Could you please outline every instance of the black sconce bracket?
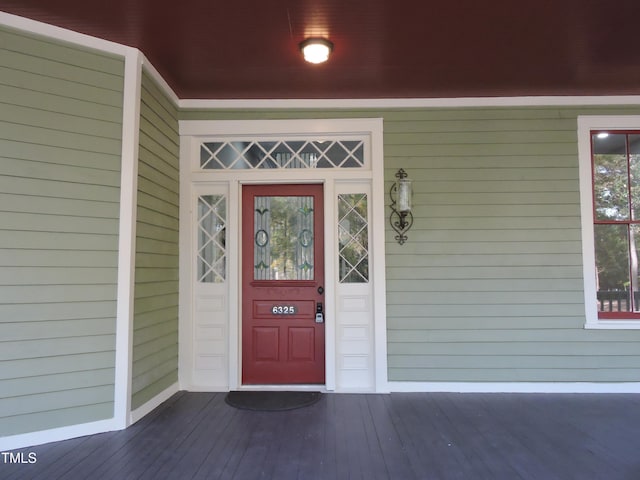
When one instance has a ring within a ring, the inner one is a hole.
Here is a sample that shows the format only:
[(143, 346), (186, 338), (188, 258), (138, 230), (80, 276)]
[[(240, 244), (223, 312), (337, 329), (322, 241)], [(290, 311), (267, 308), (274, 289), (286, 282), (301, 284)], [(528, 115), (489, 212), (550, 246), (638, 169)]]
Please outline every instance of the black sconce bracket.
[[(413, 216), (410, 210), (404, 211), (400, 211), (396, 209), (397, 201), (397, 182), (394, 182), (389, 192), (391, 202), (390, 206), (391, 210), (390, 218), (390, 225), (397, 234), (394, 239), (402, 246), (408, 238), (406, 232), (413, 226)], [(395, 175), (398, 180), (401, 180), (407, 178), (407, 174), (401, 167)]]

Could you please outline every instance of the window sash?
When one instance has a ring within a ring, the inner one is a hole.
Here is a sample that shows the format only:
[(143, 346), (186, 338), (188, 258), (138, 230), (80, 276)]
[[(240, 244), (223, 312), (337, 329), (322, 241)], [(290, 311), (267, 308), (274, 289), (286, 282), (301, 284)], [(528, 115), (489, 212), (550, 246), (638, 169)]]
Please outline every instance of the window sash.
[(634, 175), (640, 157), (633, 152), (639, 148), (631, 148), (630, 138), (635, 135), (635, 141), (640, 140), (639, 131), (622, 131), (594, 130), (590, 132), (593, 216), (597, 309), (599, 319), (640, 319), (640, 287), (638, 277), (638, 246), (640, 235), (640, 223), (638, 212), (640, 208), (640, 185), (634, 185), (634, 179), (640, 180), (640, 175)]

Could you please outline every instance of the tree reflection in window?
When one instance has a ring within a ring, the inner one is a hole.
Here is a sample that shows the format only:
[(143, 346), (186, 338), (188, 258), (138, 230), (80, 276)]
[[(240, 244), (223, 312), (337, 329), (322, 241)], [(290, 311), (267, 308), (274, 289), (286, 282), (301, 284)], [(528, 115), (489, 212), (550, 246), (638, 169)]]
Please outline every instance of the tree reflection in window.
[(254, 201), (254, 280), (314, 280), (314, 218), (313, 197), (309, 196), (282, 197), (278, 196), (255, 196)]
[(339, 252), (339, 279), (341, 283), (368, 283), (369, 273), (368, 250), (367, 194), (361, 193), (359, 194), (344, 194), (338, 195), (338, 230)]
[(604, 312), (640, 312), (638, 272), (638, 243), (640, 239), (640, 134), (636, 132), (592, 132), (593, 185), (594, 201), (594, 229), (598, 299), (599, 311)]

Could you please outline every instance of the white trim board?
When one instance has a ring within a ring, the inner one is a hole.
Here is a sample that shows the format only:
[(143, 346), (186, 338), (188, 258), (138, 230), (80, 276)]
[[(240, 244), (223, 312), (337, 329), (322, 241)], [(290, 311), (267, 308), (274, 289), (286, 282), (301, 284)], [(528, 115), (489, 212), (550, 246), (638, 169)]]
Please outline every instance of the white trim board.
[(109, 419), (99, 421), (32, 432), (5, 437), (0, 437), (0, 452), (8, 451), (52, 442), (61, 441), (73, 438), (102, 433), (110, 431), (119, 430), (114, 419)]
[(316, 133), (324, 135), (341, 134), (368, 134), (383, 130), (383, 118), (354, 118), (284, 119), (254, 120), (179, 120), (179, 132), (181, 136), (221, 136), (228, 135), (237, 136), (241, 135), (247, 137), (259, 135), (288, 135), (312, 134)]
[(178, 382), (176, 382), (142, 405), (131, 412), (129, 420), (130, 420), (130, 426), (140, 420), (174, 395), (180, 391)]
[(461, 393), (592, 393), (596, 394), (617, 393), (640, 393), (640, 382), (601, 383), (583, 382), (399, 382), (389, 381), (388, 385), (390, 392), (438, 392)]
[(138, 160), (139, 140), (140, 98), (142, 63), (142, 56), (136, 49), (125, 56), (125, 76), (123, 106), (120, 200), (118, 261), (115, 378), (114, 405), (114, 417), (119, 428), (126, 428), (129, 424), (129, 419), (131, 404), (132, 368), (135, 262)]
[(467, 97), (445, 98), (385, 98), (363, 99), (219, 99), (202, 100), (198, 99), (181, 99), (178, 106), (182, 109), (356, 109), (419, 108), (459, 108), (480, 107), (571, 106), (607, 106), (640, 105), (640, 95), (613, 96), (530, 96), (508, 97)]
[(179, 104), (179, 99), (174, 91), (149, 60), (141, 52), (142, 58), (142, 63), (143, 67), (147, 72), (156, 82), (169, 98), (176, 108)]

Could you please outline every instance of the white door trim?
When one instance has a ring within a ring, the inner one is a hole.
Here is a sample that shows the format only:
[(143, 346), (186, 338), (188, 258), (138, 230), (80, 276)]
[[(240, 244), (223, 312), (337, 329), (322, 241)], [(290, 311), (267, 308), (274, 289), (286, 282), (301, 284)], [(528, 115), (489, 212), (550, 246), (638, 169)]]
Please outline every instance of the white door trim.
[[(325, 204), (325, 299), (328, 318), (334, 311), (333, 320), (328, 320), (326, 326), (326, 390), (387, 392), (386, 314), (384, 232), (385, 220), (382, 137), (382, 118), (368, 119), (270, 120), (250, 121), (180, 121), (181, 149), (180, 284), (180, 387), (186, 390), (229, 390), (241, 388), (240, 370), (241, 352), (240, 323), (241, 277), (240, 233), (241, 189), (242, 184), (267, 183), (323, 183)], [(194, 344), (195, 340), (193, 284), (194, 270), (193, 208), (198, 192), (203, 192), (207, 185), (222, 187), (228, 192), (227, 213), (227, 273), (226, 286), (228, 323), (226, 343), (227, 359), (225, 384), (208, 384), (194, 374)], [(370, 217), (371, 238), (369, 250), (371, 282), (370, 306), (371, 326), (361, 330), (368, 332), (370, 345), (368, 357), (360, 363), (367, 364), (369, 383), (350, 382), (349, 378), (357, 378), (357, 371), (352, 376), (340, 374), (338, 357), (340, 350), (336, 320), (339, 300), (336, 295), (337, 237), (337, 185), (342, 193), (349, 186), (367, 185), (366, 190), (370, 192)], [(290, 135), (299, 137), (359, 135), (367, 139), (365, 168), (338, 168), (258, 170), (201, 170), (199, 164), (200, 146), (203, 141), (226, 136), (248, 139)]]

